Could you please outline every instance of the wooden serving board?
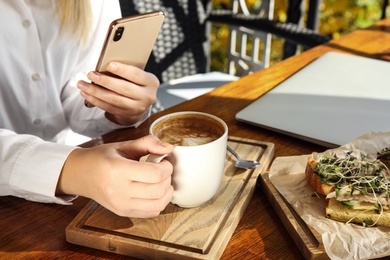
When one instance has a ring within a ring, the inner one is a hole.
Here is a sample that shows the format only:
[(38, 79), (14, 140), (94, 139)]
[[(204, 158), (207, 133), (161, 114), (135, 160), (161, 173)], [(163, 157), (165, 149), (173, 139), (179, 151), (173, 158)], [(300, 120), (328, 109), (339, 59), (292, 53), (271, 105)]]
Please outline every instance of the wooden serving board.
[(260, 161), (261, 165), (254, 169), (239, 169), (234, 166), (236, 159), (228, 152), (226, 158), (225, 173), (216, 195), (208, 202), (198, 207), (186, 209), (170, 204), (157, 218), (141, 219), (120, 217), (112, 213), (93, 201), (89, 202), (66, 228), (66, 238), (68, 242), (115, 253), (146, 259), (167, 258), (172, 259), (219, 259), (229, 241), (253, 194), (259, 174), (267, 169), (273, 157), (274, 145), (269, 143), (233, 137), (229, 137), (228, 144), (243, 158)]
[[(302, 227), (301, 221), (304, 222), (289, 206), (282, 196), (271, 182), (269, 178), (268, 172), (262, 172), (259, 177), (262, 189), (278, 215), (287, 230), (301, 252), (306, 259), (329, 259), (325, 251), (321, 236), (317, 231), (308, 225), (304, 224), (302, 225), (306, 227)], [(316, 243), (312, 243), (313, 237)], [(307, 234), (311, 231), (311, 235)]]

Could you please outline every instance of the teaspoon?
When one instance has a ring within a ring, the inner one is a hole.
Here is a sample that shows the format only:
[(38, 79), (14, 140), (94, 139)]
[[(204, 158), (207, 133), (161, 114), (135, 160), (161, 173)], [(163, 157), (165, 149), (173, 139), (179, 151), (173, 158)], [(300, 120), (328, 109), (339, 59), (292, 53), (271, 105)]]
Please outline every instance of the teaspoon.
[(252, 168), (259, 166), (260, 164), (258, 161), (248, 160), (243, 159), (239, 156), (238, 155), (233, 149), (228, 146), (227, 145), (227, 150), (234, 155), (237, 159), (236, 163), (235, 164), (236, 167), (239, 168), (249, 169)]

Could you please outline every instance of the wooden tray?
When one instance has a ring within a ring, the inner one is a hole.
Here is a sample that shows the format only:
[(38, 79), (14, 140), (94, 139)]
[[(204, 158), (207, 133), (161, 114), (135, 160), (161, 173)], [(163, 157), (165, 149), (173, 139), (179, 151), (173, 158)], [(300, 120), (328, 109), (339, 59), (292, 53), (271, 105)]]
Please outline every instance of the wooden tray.
[[(303, 221), (294, 210), (277, 190), (271, 182), (269, 178), (268, 172), (262, 172), (259, 177), (262, 189), (278, 215), (299, 249), (305, 258), (306, 259), (329, 259), (325, 251), (322, 241), (321, 235), (315, 230), (305, 223), (301, 223), (305, 221)], [(311, 241), (316, 240), (315, 243)]]
[(241, 157), (253, 160), (258, 160), (261, 164), (258, 168), (247, 170), (239, 169), (234, 166), (236, 160), (231, 154), (227, 153), (224, 177), (217, 193), (213, 199), (199, 207), (186, 209), (170, 204), (158, 217), (146, 219), (126, 218), (117, 216), (93, 201), (89, 202), (66, 228), (66, 238), (68, 242), (115, 253), (146, 259), (166, 258), (191, 259), (216, 259), (220, 258), (248, 204), (253, 194), (257, 178), (261, 172), (267, 169), (273, 157), (274, 149), (274, 144), (252, 140), (233, 137), (229, 137), (228, 143)]

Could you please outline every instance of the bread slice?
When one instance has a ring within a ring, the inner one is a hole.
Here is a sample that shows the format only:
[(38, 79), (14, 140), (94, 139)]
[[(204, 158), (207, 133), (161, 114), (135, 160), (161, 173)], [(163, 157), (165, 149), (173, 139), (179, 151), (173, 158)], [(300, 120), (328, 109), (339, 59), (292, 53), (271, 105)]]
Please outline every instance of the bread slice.
[(361, 224), (366, 223), (372, 224), (376, 222), (375, 226), (381, 226), (390, 227), (390, 210), (385, 210), (382, 214), (378, 214), (375, 210), (359, 210), (351, 209), (345, 206), (339, 201), (334, 198), (330, 199), (326, 208), (326, 216), (330, 219), (338, 221), (345, 222), (344, 223), (349, 221), (353, 223)]
[[(354, 197), (357, 196), (345, 196), (349, 198), (343, 198), (339, 196), (340, 200), (348, 200), (343, 202), (339, 201), (335, 198), (329, 199), (328, 204), (325, 210), (326, 216), (330, 219), (346, 223), (347, 222), (370, 226), (370, 225), (390, 227), (390, 208), (385, 202), (384, 206), (385, 210), (380, 214), (375, 209), (374, 203), (363, 196)], [(308, 159), (305, 171), (305, 179), (318, 194), (327, 195), (335, 190), (335, 186), (326, 184), (321, 182), (321, 177), (316, 172), (317, 161), (316, 161), (311, 154)]]
[(335, 189), (334, 185), (328, 185), (321, 182), (321, 178), (319, 176), (315, 171), (316, 165), (317, 165), (317, 161), (310, 155), (306, 166), (305, 175), (305, 179), (318, 194), (327, 195)]

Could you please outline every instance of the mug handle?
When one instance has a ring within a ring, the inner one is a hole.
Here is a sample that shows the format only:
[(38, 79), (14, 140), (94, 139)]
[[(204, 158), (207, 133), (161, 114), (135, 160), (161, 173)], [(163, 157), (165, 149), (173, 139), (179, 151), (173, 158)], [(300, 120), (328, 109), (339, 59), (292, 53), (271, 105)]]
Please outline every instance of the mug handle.
[(149, 154), (146, 159), (145, 161), (148, 162), (157, 163), (161, 162), (164, 158), (168, 156), (168, 154), (159, 155), (153, 154)]

